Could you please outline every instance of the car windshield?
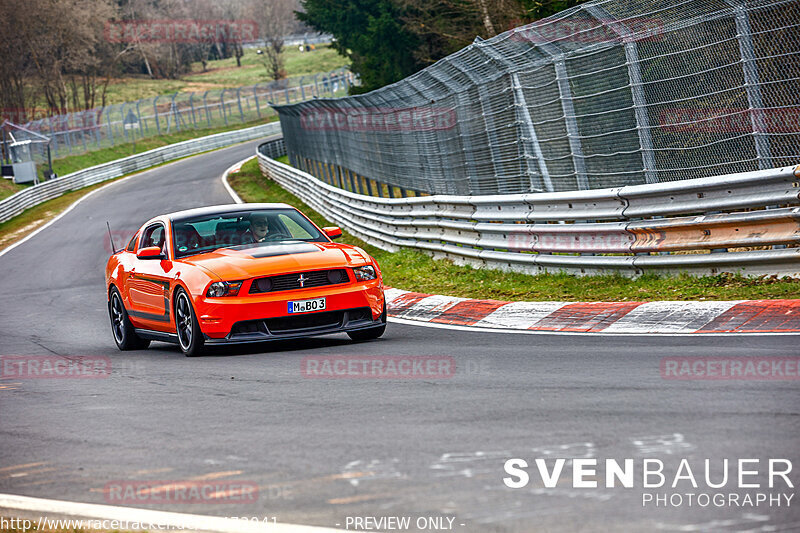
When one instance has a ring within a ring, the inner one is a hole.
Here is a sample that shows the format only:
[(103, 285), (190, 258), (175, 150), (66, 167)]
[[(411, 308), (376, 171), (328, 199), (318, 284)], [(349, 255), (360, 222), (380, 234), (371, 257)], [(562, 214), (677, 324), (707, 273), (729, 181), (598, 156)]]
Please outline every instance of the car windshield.
[(243, 249), (296, 242), (328, 242), (327, 238), (320, 233), (301, 213), (294, 209), (270, 209), (266, 210), (242, 211), (230, 213), (218, 213), (182, 219), (173, 221), (173, 246), (175, 257), (179, 258), (215, 250), (221, 248)]

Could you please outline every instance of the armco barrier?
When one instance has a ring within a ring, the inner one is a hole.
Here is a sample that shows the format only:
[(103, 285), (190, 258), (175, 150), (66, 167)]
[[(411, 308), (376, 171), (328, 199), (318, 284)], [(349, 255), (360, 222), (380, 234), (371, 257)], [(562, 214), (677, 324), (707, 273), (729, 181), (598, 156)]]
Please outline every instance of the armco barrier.
[(0, 201), (0, 222), (4, 222), (29, 208), (68, 192), (151, 167), (158, 164), (214, 149), (275, 134), (280, 133), (280, 123), (274, 122), (249, 128), (216, 134), (169, 145), (78, 171), (57, 179), (32, 186)]
[[(272, 142), (259, 146), (258, 159), (262, 172), (308, 203), (319, 212), (370, 244), (389, 251), (409, 246), (463, 264), (535, 273), (565, 271), (578, 274), (618, 272), (632, 277), (647, 271), (674, 273), (685, 271), (696, 274), (738, 272), (748, 275), (800, 275), (800, 247), (800, 221), (800, 167), (789, 167), (711, 178), (702, 178), (670, 183), (557, 193), (473, 196), (430, 196), (407, 198), (384, 198), (361, 195), (329, 184), (309, 174), (269, 158), (280, 152)], [(657, 218), (669, 215), (691, 215), (673, 218)], [(752, 248), (747, 251), (728, 251), (737, 248)]]

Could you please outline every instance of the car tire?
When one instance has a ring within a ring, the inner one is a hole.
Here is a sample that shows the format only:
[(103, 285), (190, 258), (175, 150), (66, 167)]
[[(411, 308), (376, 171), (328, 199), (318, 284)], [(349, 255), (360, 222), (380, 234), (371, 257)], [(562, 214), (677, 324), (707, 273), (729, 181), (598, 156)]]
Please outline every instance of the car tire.
[(176, 331), (178, 338), (178, 343), (183, 353), (188, 357), (194, 357), (202, 354), (204, 349), (204, 338), (191, 303), (191, 300), (185, 290), (177, 289), (175, 296), (175, 302), (174, 306), (176, 327)]
[(354, 341), (363, 341), (376, 339), (382, 336), (386, 330), (387, 314), (386, 303), (384, 302), (383, 312), (379, 320), (383, 323), (379, 326), (347, 332), (348, 336)]
[(134, 328), (129, 319), (128, 314), (125, 308), (120, 294), (116, 287), (112, 287), (109, 296), (108, 309), (111, 322), (112, 332), (117, 347), (122, 351), (145, 349), (150, 345), (150, 340), (143, 339), (136, 334)]

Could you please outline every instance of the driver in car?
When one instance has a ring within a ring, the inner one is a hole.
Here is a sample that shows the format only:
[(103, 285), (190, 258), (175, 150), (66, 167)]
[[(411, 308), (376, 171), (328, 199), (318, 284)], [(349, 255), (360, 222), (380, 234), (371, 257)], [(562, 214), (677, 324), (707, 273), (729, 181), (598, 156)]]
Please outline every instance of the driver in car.
[(241, 243), (257, 243), (264, 242), (269, 232), (269, 225), (266, 214), (261, 213), (252, 213), (249, 218), (250, 226), (242, 234)]

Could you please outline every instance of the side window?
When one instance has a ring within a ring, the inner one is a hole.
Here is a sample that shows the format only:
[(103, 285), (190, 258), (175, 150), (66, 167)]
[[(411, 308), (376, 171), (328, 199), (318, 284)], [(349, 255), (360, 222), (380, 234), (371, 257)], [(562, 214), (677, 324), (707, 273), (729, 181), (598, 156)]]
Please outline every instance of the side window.
[(145, 229), (140, 243), (139, 248), (152, 247), (154, 246), (164, 249), (164, 226), (160, 224), (154, 224)]
[(127, 246), (126, 250), (130, 252), (134, 252), (135, 250), (136, 241), (138, 236), (138, 232), (134, 234)]

